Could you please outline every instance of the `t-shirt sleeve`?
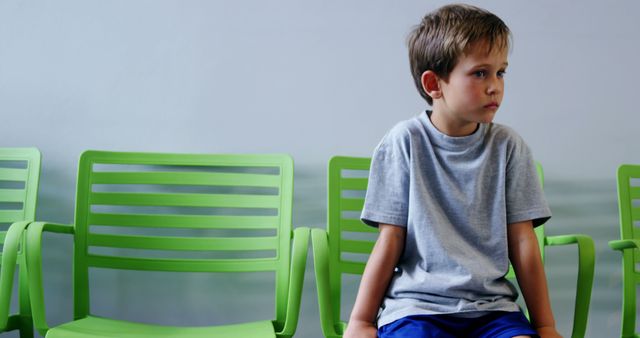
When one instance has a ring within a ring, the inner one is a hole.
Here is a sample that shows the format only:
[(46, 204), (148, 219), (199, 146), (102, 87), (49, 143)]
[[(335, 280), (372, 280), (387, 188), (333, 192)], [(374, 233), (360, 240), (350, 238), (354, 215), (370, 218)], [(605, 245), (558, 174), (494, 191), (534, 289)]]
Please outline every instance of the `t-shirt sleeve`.
[(377, 227), (379, 223), (396, 225), (406, 227), (409, 201), (410, 162), (409, 145), (409, 138), (393, 130), (386, 135), (377, 147), (372, 158), (367, 191), (363, 210), (361, 216), (362, 221), (366, 224)]
[(529, 147), (525, 144), (523, 140), (518, 138), (510, 154), (507, 165), (506, 182), (507, 224), (525, 221), (532, 220), (534, 227), (544, 224), (551, 216), (551, 212), (545, 199), (541, 183), (537, 172), (536, 165)]

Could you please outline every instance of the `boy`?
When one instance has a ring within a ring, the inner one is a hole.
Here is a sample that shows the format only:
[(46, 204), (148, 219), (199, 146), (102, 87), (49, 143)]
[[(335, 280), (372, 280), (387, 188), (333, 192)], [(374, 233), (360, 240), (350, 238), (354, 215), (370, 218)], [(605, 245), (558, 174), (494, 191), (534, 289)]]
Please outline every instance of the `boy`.
[[(545, 276), (533, 228), (545, 222), (551, 215), (544, 198), (529, 148), (515, 132), (504, 126), (491, 123), (502, 100), (511, 32), (500, 18), (482, 9), (466, 5), (448, 5), (428, 14), (409, 36), (408, 43), (412, 74), (419, 92), (434, 109), (397, 125), (382, 139), (373, 156), (368, 189), (361, 218), (365, 223), (379, 227), (379, 236), (366, 266), (345, 337), (493, 337), (559, 337), (551, 310)], [(518, 291), (505, 278), (511, 260), (531, 318), (530, 324), (515, 303)]]

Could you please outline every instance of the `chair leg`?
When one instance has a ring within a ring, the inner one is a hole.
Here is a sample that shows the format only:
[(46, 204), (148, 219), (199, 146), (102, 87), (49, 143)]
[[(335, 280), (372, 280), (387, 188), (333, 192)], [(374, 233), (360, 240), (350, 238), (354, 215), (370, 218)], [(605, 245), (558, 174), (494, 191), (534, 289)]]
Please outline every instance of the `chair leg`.
[(625, 337), (633, 338), (637, 337), (635, 332), (636, 312), (636, 291), (635, 276), (633, 260), (633, 251), (628, 250), (623, 253), (624, 257), (623, 262), (623, 292), (621, 322), (621, 337)]
[(33, 338), (34, 336), (34, 331), (32, 319), (29, 315), (28, 317), (21, 317), (20, 319), (21, 323), (19, 331), (20, 333), (20, 338)]

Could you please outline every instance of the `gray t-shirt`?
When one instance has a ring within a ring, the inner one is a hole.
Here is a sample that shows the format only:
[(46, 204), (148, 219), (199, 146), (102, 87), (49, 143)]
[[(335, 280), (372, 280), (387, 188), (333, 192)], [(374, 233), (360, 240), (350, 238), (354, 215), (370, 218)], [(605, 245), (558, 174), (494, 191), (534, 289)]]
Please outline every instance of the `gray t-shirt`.
[(398, 124), (386, 135), (376, 149), (373, 157), (365, 203), (361, 217), (364, 222), (374, 226), (384, 223), (406, 227), (407, 232), (404, 250), (382, 304), (378, 320), (378, 327), (410, 315), (454, 313), (464, 315), (487, 311), (518, 311), (516, 288), (505, 278), (509, 265), (507, 239), (507, 225), (515, 222), (533, 220), (534, 226), (542, 224), (552, 216), (544, 197), (530, 150), (521, 138), (510, 128), (497, 124), (481, 124), (471, 136), (451, 137), (440, 132), (432, 124), (426, 111), (418, 116)]

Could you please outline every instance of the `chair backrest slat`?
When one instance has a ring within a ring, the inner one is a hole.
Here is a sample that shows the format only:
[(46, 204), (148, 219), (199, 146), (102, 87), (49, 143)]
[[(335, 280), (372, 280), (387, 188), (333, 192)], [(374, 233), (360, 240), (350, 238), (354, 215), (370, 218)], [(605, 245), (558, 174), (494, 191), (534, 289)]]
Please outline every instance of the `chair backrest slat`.
[(0, 223), (11, 223), (24, 218), (25, 211), (21, 209), (19, 210), (0, 210)]
[(369, 241), (346, 240), (342, 239), (340, 245), (342, 252), (354, 253), (369, 254), (373, 248), (374, 243)]
[(343, 211), (361, 211), (364, 205), (364, 200), (361, 198), (341, 198), (340, 200), (340, 204)]
[(352, 262), (344, 262), (341, 267), (342, 273), (358, 275), (361, 275), (364, 271), (364, 265), (360, 263)]
[(636, 199), (634, 200), (640, 199), (640, 186), (630, 186), (629, 189), (629, 196), (632, 200)]
[(280, 200), (279, 196), (265, 196), (222, 194), (218, 195), (210, 194), (158, 193), (117, 193), (106, 192), (102, 193), (92, 193), (90, 203), (93, 205), (105, 205), (152, 206), (193, 207), (239, 208), (278, 208), (280, 204)]
[(24, 189), (0, 189), (0, 201), (7, 202), (18, 202), (22, 203), (24, 201), (25, 193)]
[(244, 272), (248, 271), (257, 272), (272, 271), (278, 268), (277, 263), (272, 260), (256, 260), (249, 262), (243, 260), (219, 259), (197, 259), (185, 260), (163, 259), (134, 258), (130, 257), (120, 258), (108, 256), (94, 255), (90, 255), (88, 259), (91, 266), (101, 268), (143, 271), (162, 271), (185, 272), (211, 272), (213, 266), (216, 272)]
[(340, 187), (344, 190), (365, 190), (367, 189), (368, 179), (366, 178), (342, 178), (340, 181)]
[[(29, 172), (27, 168), (6, 168), (0, 167), (0, 176), (2, 180), (11, 181), (21, 181), (23, 182), (27, 180), (29, 175)], [(12, 162), (20, 162), (15, 160), (10, 161)], [(28, 161), (28, 159), (23, 159), (23, 161)]]
[(88, 245), (93, 246), (136, 249), (149, 250), (166, 250), (189, 251), (209, 251), (213, 250), (232, 251), (276, 250), (279, 244), (277, 237), (235, 238), (230, 237), (220, 238), (193, 238), (160, 236), (112, 235), (102, 234), (90, 234), (88, 238)]
[(172, 172), (95, 172), (93, 178), (93, 184), (141, 184), (154, 185), (158, 184), (165, 185), (187, 185), (210, 186), (239, 186), (262, 187), (268, 187), (279, 188), (280, 181), (277, 176), (264, 174), (247, 174), (212, 172), (182, 172), (179, 176)]
[(200, 215), (164, 215), (160, 216), (156, 215), (136, 214), (123, 214), (115, 213), (111, 214), (99, 213), (91, 213), (88, 218), (87, 222), (93, 225), (143, 227), (166, 228), (216, 229), (275, 229), (279, 227), (280, 216), (248, 216)]

